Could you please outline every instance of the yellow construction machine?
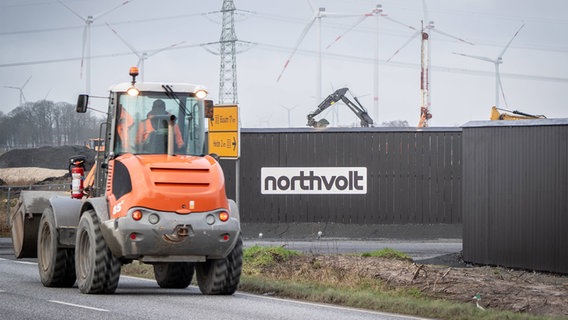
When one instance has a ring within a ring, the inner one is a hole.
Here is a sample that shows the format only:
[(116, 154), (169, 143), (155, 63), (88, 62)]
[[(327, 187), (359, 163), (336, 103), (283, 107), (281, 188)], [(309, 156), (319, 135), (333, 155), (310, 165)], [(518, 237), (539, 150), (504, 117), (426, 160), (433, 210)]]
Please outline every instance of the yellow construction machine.
[(494, 105), (491, 109), (491, 113), (490, 120), (519, 120), (542, 119), (547, 118), (543, 115), (533, 115), (522, 112), (516, 110), (514, 111), (498, 108)]

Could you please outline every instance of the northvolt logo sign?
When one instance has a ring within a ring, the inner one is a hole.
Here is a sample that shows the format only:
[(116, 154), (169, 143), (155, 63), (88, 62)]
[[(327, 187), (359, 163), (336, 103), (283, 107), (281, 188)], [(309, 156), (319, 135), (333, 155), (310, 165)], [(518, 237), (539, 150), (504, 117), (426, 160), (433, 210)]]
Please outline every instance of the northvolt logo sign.
[(290, 167), (286, 168), (274, 167), (261, 168), (261, 194), (366, 194), (367, 190), (367, 167)]

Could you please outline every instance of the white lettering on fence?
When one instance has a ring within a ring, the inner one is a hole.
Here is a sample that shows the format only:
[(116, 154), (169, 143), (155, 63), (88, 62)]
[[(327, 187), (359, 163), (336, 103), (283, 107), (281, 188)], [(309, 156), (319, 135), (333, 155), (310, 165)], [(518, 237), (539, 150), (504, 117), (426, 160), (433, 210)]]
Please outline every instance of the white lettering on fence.
[(367, 190), (367, 167), (288, 167), (284, 168), (278, 167), (263, 167), (261, 170), (261, 194), (366, 194)]

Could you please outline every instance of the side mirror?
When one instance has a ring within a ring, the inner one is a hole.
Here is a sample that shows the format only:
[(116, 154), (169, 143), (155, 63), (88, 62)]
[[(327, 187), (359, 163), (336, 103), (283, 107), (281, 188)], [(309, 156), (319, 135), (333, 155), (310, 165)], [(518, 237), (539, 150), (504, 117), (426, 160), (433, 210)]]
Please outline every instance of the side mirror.
[(76, 112), (81, 113), (85, 113), (87, 110), (89, 96), (85, 94), (80, 94), (78, 98), (76, 109)]
[(205, 118), (207, 118), (213, 120), (214, 116), (214, 104), (212, 100), (205, 100), (204, 102), (205, 112), (204, 110)]

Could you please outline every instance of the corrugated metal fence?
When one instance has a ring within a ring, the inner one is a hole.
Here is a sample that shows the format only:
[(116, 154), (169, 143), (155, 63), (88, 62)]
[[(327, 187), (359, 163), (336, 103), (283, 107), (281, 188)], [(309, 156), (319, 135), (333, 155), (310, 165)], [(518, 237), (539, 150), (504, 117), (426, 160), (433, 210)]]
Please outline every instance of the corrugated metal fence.
[(466, 124), (463, 128), (463, 260), (479, 263), (557, 272), (568, 273), (568, 231), (568, 119), (560, 120), (477, 122)]
[[(335, 128), (320, 131), (311, 129), (245, 129), (241, 130), (240, 190), (241, 221), (255, 223), (296, 223), (315, 222), (355, 224), (461, 224), (461, 128), (430, 128), (426, 130), (374, 128), (361, 128), (339, 129)], [(366, 168), (367, 194), (262, 194), (261, 189), (261, 168), (288, 168), (311, 168), (317, 167), (348, 168)], [(235, 198), (235, 160), (221, 160), (227, 182), (227, 193), (231, 198)]]

